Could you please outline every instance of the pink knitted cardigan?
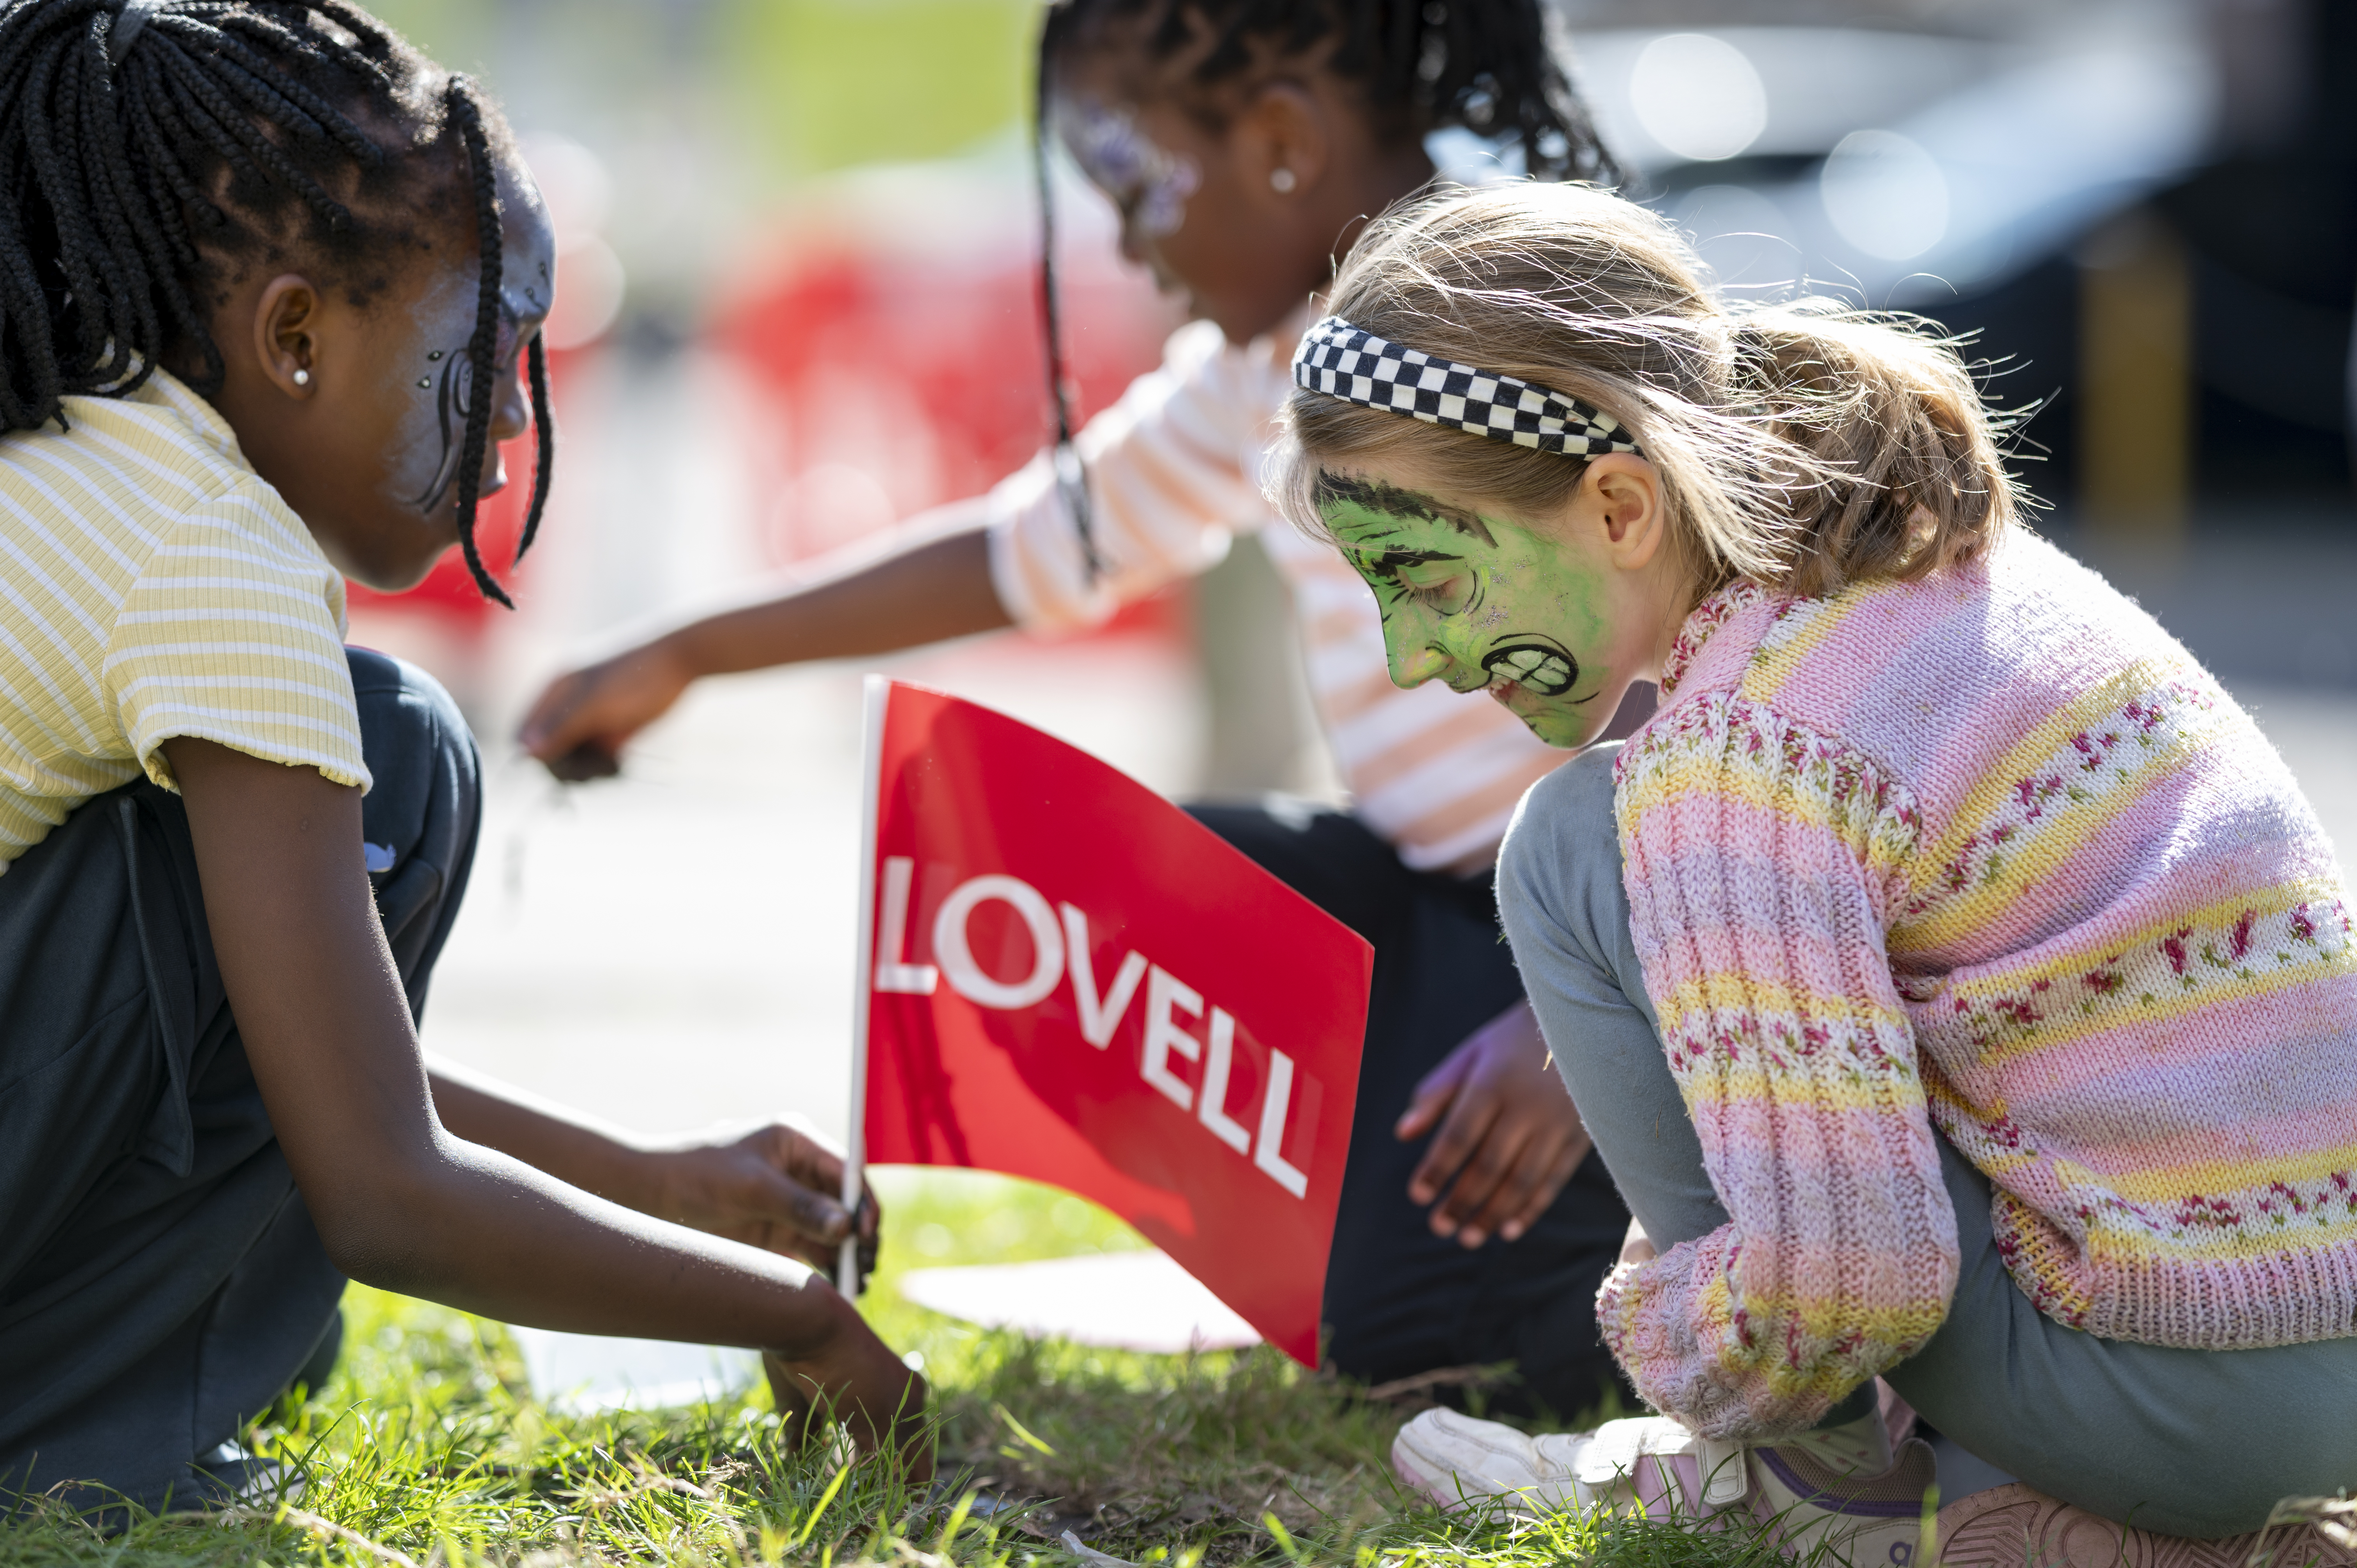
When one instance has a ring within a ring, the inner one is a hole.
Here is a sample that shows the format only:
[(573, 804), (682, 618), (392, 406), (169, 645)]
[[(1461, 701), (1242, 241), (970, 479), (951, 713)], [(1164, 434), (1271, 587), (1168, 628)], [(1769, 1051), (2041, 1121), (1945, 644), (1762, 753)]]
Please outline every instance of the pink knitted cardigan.
[(2278, 1345), (2357, 1334), (2357, 956), (2334, 853), (2284, 763), (2243, 710), (2147, 616), (2094, 575), (2026, 532), (2008, 536), (1982, 562), (1914, 584), (1870, 583), (1824, 599), (1790, 599), (1742, 584), (1707, 599), (1684, 627), (1663, 681), (1663, 706), (1618, 759), (1616, 802), (1635, 944), (1668, 1053), (1730, 1224), (1609, 1278), (1598, 1302), (1605, 1336), (1647, 1400), (1715, 1437), (1758, 1436), (1807, 1426), (1857, 1384), (1918, 1349), (1943, 1320), (1958, 1268), (1955, 1220), (1940, 1176), (1933, 1125), (1994, 1182), (1994, 1229), (2012, 1278), (2052, 1318), (2101, 1337), (2205, 1349)]

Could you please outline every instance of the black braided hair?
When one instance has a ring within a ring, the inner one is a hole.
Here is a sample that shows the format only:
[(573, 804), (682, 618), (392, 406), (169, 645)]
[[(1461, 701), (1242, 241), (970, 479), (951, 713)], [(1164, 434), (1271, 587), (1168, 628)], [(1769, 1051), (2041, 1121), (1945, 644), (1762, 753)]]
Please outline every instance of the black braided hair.
[(1092, 503), (1085, 473), (1074, 445), (1071, 390), (1066, 374), (1059, 289), (1055, 271), (1055, 226), (1049, 125), (1054, 88), (1050, 65), (1065, 38), (1077, 5), (1051, 2), (1043, 16), (1036, 81), (1034, 156), (1041, 226), (1040, 287), (1049, 385), (1054, 435), (1051, 456), (1056, 479), (1074, 521), (1087, 577), (1092, 584), (1103, 571), (1095, 542)]
[(489, 441), (489, 427), (494, 402), (491, 371), (496, 356), (503, 255), (502, 237), (499, 222), (496, 186), (480, 110), (466, 76), (453, 74), (445, 91), (448, 113), (458, 127), (474, 177), (473, 183), (479, 258), (477, 317), (468, 352), (470, 371), (463, 445), (456, 478), (460, 542), (470, 571), (484, 596), (511, 609), (513, 602), (483, 566), (472, 527), (479, 508), (481, 468)]
[(1205, 92), (1250, 70), (1257, 58), (1294, 59), (1330, 43), (1324, 67), (1360, 87), (1376, 133), (1394, 143), (1453, 126), (1520, 142), (1527, 172), (1535, 177), (1616, 183), (1621, 175), (1569, 83), (1551, 41), (1544, 0), (1049, 0), (1039, 32), (1034, 132), (1042, 230), (1041, 287), (1058, 478), (1071, 506), (1092, 580), (1099, 570), (1085, 479), (1072, 440), (1072, 421), (1054, 266), (1054, 217), (1048, 173), (1054, 70), (1068, 49), (1122, 41), (1142, 48), (1146, 65), (1162, 65), (1192, 52), (1189, 84)]
[[(66, 425), (65, 396), (129, 394), (168, 361), (206, 396), (219, 393), (226, 371), (204, 304), (247, 264), (293, 247), (364, 306), (423, 243), (411, 223), (475, 222), (481, 276), (457, 496), (458, 534), (477, 585), (491, 600), (513, 607), (481, 561), (473, 534), (495, 382), (502, 263), (494, 137), (504, 146), (505, 126), (467, 78), (445, 75), (391, 29), (348, 0), (0, 0), (0, 431)], [(533, 537), (544, 506), (554, 451), (544, 348), (535, 337), (528, 360), (539, 452), (533, 498), (517, 558)], [(447, 135), (457, 130), (473, 200), (459, 201)]]

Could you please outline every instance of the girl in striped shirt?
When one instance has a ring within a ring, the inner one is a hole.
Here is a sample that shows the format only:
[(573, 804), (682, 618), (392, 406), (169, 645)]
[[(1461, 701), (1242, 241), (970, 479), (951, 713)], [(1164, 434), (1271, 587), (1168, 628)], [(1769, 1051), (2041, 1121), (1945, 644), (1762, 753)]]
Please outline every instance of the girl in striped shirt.
[(658, 1152), (424, 1062), (414, 1024), (465, 887), (479, 823), (476, 751), (447, 694), (411, 667), (342, 645), (345, 576), (398, 592), (456, 543), (497, 599), (471, 537), (479, 497), (505, 481), (498, 447), (537, 420), (536, 523), (553, 455), (539, 329), (554, 296), (552, 230), (494, 106), (345, 0), (8, 0), (0, 14), (0, 1508), (51, 1489), (157, 1508), (243, 1485), (241, 1424), (332, 1362), (346, 1275), (530, 1325), (761, 1348), (789, 1417), (830, 1401), (870, 1448), (909, 1441), (924, 1389), (796, 1251), (823, 1257), (852, 1222), (820, 1195), (840, 1176), (832, 1155), (780, 1127), (722, 1146)]
[(1041, 46), (1042, 119), (1122, 214), (1124, 254), (1187, 295), (1194, 321), (1169, 338), (1164, 362), (1076, 435), (981, 497), (910, 523), (915, 544), (857, 574), (692, 624), (553, 682), (526, 718), (523, 744), (563, 768), (612, 754), (700, 676), (812, 659), (853, 657), (1007, 626), (1069, 634), (1221, 561), (1235, 531), (1256, 531), (1289, 585), (1312, 691), (1352, 800), (1349, 811), (1224, 804), (1197, 807), (1202, 821), (1372, 942), (1377, 973), (1326, 1298), (1331, 1360), (1344, 1372), (1378, 1383), (1462, 1364), (1519, 1363), (1512, 1402), (1575, 1412), (1594, 1403), (1611, 1367), (1579, 1306), (1611, 1262), (1626, 1216), (1553, 1075), (1496, 926), (1491, 865), (1515, 800), (1562, 758), (1491, 705), (1394, 688), (1384, 672), (1381, 630), (1361, 585), (1332, 553), (1268, 523), (1261, 470), (1308, 305), (1360, 221), (1433, 177), (1424, 137), (1446, 128), (1514, 140), (1539, 177), (1608, 177), (1611, 171), (1558, 67), (1541, 0), (1060, 0), (1048, 9)]
[(2254, 1541), (2165, 1548), (2151, 1533), (2220, 1539), (2259, 1530), (2280, 1498), (2330, 1496), (2357, 1481), (2357, 955), (2334, 852), (2280, 757), (2218, 682), (2128, 599), (2023, 528), (1990, 417), (1953, 348), (1911, 323), (1826, 307), (1723, 306), (1660, 219), (1601, 192), (1531, 185), (1423, 200), (1371, 227), (1297, 354), (1280, 491), (1290, 514), (1337, 544), (1381, 601), (1394, 679), (1488, 692), (1550, 745), (1583, 745), (1632, 680), (1658, 679), (1661, 709), (1624, 746), (1590, 751), (1526, 796), (1501, 858), (1504, 923), (1558, 1062), (1636, 1218), (1627, 1255), (1597, 1300), (1605, 1337), (1657, 1416), (1544, 1439), (1436, 1411), (1406, 1428), (1394, 1455), (1405, 1476), (1438, 1496), (1520, 1493), (1553, 1503), (1674, 1495), (1688, 1509), (1743, 1508), (1860, 1563), (1911, 1561), (1933, 1458), (1921, 1443), (1894, 1448), (1876, 1379), (2012, 1484), (1949, 1505), (1945, 1562), (2115, 1561), (2123, 1521), (2140, 1527), (2130, 1560), (2240, 1563)]

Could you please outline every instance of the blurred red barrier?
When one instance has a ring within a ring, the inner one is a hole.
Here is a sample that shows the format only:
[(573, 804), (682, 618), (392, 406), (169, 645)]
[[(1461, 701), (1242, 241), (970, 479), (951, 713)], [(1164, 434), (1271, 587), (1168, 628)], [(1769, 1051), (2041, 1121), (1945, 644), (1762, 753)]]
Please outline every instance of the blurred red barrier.
[[(1049, 434), (1036, 267), (1021, 252), (980, 261), (969, 256), (895, 254), (836, 245), (801, 252), (740, 291), (715, 318), (707, 341), (740, 364), (771, 406), (760, 458), (773, 502), (764, 533), (768, 554), (780, 564), (810, 558), (927, 507), (981, 492), (1030, 458)], [(1062, 290), (1070, 328), (1068, 360), (1082, 419), (1114, 399), (1134, 377), (1155, 364), (1170, 319), (1141, 278), (1102, 265), (1076, 268)]]

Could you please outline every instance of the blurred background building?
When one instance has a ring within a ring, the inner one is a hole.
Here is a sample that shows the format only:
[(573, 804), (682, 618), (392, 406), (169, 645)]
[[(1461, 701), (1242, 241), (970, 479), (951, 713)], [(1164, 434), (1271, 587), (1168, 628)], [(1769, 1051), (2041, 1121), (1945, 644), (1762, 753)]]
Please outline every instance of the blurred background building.
[[(506, 734), (542, 677), (633, 628), (876, 550), (929, 505), (976, 492), (1025, 459), (1045, 429), (1026, 139), (1034, 0), (387, 0), (378, 8), (442, 60), (479, 73), (507, 102), (561, 231), (555, 382), (565, 446), (544, 541), (519, 573), (520, 614), (487, 611), (455, 569), (404, 599), (358, 602), (355, 636), (426, 661), (461, 695), (491, 763), (491, 817), (475, 892), (426, 1026), (429, 1045), (651, 1128), (798, 1103), (839, 1128), (849, 986), (856, 670), (818, 670), (720, 682), (646, 738), (623, 781), (565, 795), (517, 759)], [(2357, 7), (2319, 0), (1564, 0), (1574, 71), (1639, 194), (1684, 226), (1730, 292), (1813, 292), (1926, 314), (1970, 338), (1998, 401), (2026, 413), (2019, 451), (2050, 531), (2127, 585), (2255, 707), (2348, 845), (2357, 832), (2357, 497), (2352, 494), (2352, 305), (2357, 303)], [(894, 661), (896, 671), (993, 702), (1075, 738), (1171, 793), (1334, 788), (1297, 690), (1281, 591), (1248, 540), (1210, 578), (1133, 612), (1076, 652), (1002, 636)], [(1174, 309), (1114, 259), (1110, 215), (1067, 177), (1062, 235), (1083, 404), (1099, 406), (1153, 360)], [(1459, 171), (1496, 162), (1463, 137), (1436, 149)], [(514, 528), (512, 492), (489, 531)]]

